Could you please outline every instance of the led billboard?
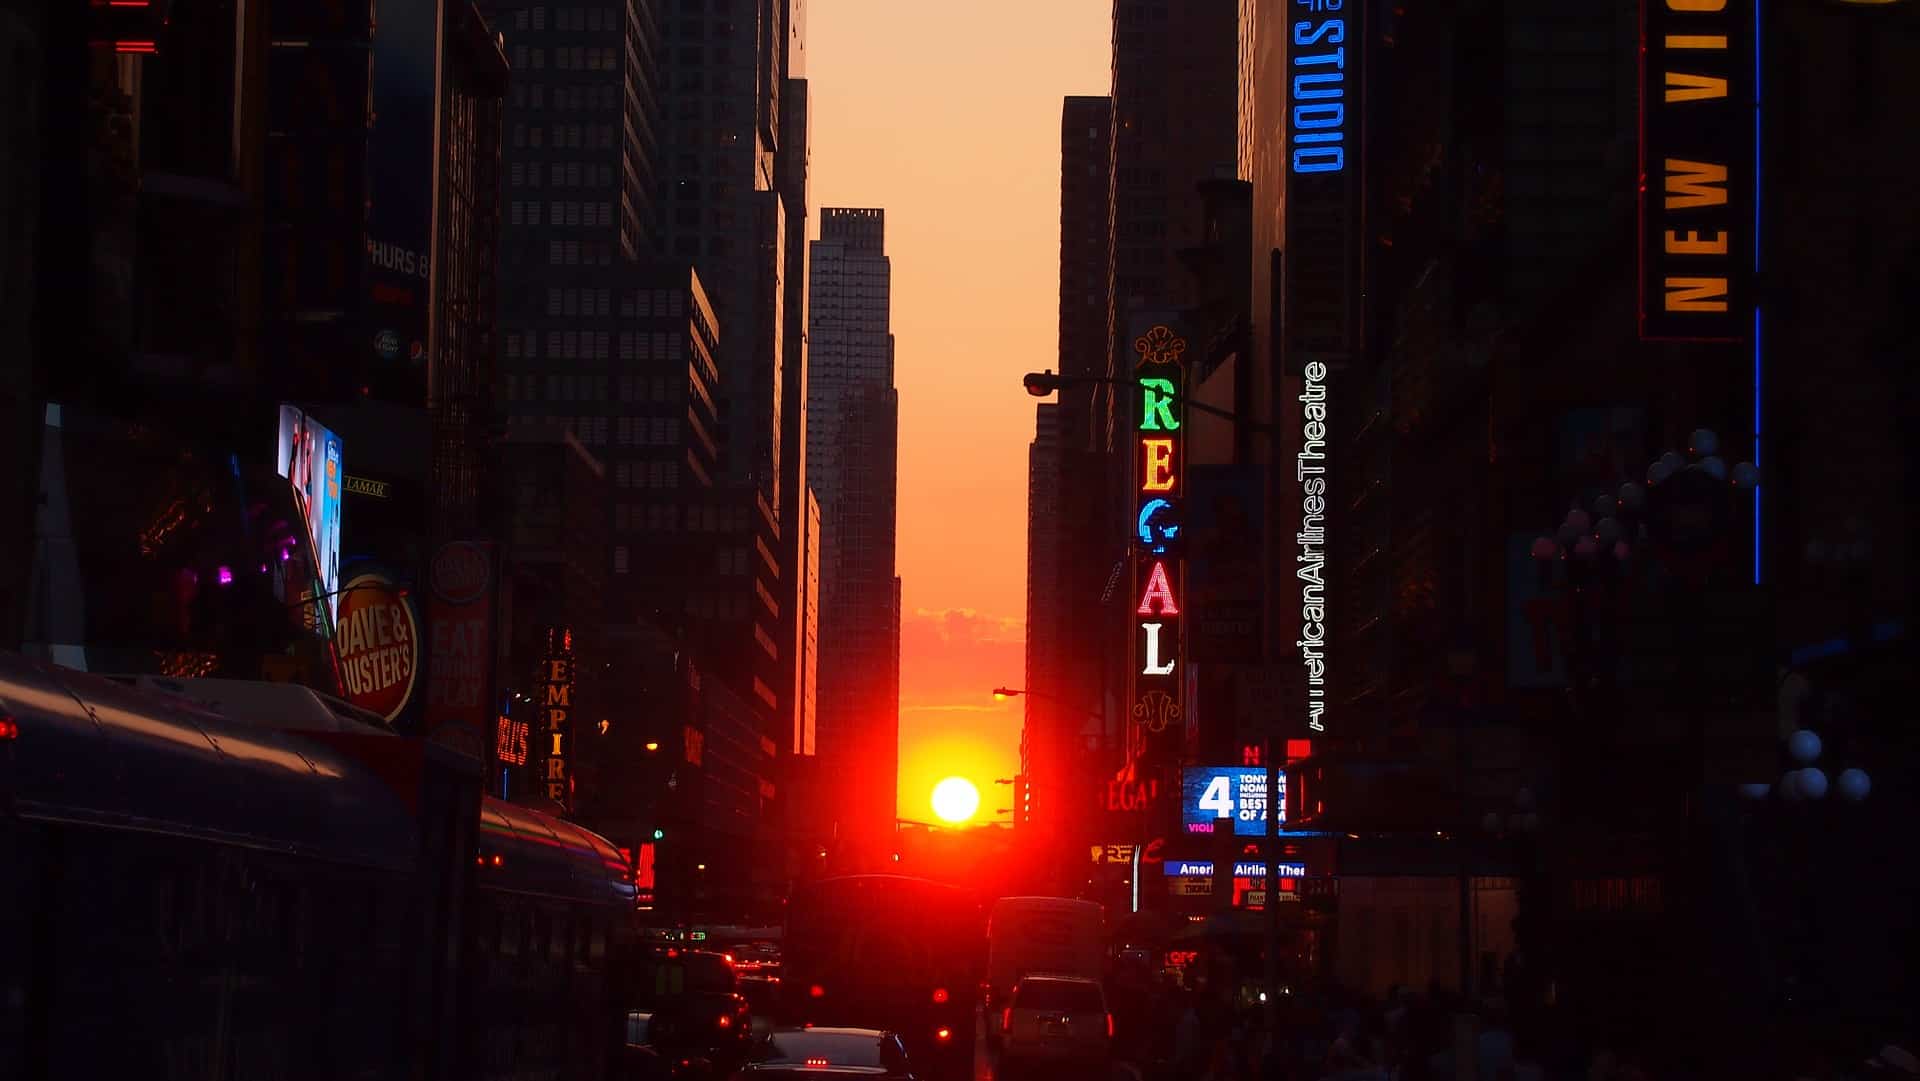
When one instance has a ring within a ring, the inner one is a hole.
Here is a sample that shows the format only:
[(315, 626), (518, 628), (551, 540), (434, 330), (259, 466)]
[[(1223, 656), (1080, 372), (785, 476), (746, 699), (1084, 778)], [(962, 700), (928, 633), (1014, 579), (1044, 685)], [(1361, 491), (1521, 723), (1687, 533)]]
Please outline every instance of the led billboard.
[(342, 444), (339, 437), (294, 405), (280, 406), (276, 461), (276, 472), (292, 484), (298, 509), (304, 519), (319, 578), (316, 592), (325, 597), (329, 627), (337, 620), (339, 599), (342, 475)]
[[(1266, 832), (1267, 774), (1264, 767), (1219, 766), (1215, 767), (1189, 767), (1183, 770), (1181, 807), (1183, 831), (1188, 834), (1211, 834), (1222, 832), (1221, 822), (1232, 822), (1232, 833), (1238, 836), (1264, 836)], [(1272, 802), (1277, 808), (1278, 826), (1285, 827), (1286, 775), (1281, 771), (1278, 775), (1278, 798)]]

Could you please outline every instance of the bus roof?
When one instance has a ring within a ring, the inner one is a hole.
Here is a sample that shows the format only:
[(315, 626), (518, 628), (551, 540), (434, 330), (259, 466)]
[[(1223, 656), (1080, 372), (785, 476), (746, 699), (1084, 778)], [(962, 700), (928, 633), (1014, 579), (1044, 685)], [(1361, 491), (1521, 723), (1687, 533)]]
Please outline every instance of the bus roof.
[(0, 705), (19, 726), (7, 785), (18, 813), (25, 818), (179, 837), (396, 870), (411, 869), (417, 857), (418, 827), (403, 799), (371, 767), (322, 742), (272, 728), (237, 721), (179, 697), (144, 691), (104, 678), (0, 652)]

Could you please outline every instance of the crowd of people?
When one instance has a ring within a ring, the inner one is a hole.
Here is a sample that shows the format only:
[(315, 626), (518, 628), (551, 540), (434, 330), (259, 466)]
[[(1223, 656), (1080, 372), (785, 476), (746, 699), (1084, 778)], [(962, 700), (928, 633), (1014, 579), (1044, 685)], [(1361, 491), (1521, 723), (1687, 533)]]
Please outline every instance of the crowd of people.
[[(1270, 1012), (1258, 998), (1203, 989), (1158, 988), (1129, 1007), (1178, 1020), (1135, 1027), (1130, 1038), (1122, 1028), (1118, 1056), (1134, 1065), (1143, 1081), (1457, 1081), (1663, 1081), (1704, 1076), (1691, 1067), (1682, 1069), (1659, 1052), (1657, 1041), (1598, 1040), (1557, 1027), (1560, 1019), (1531, 1012), (1516, 1021), (1499, 997), (1469, 1002), (1435, 985), (1423, 991), (1394, 987), (1383, 996), (1283, 994)], [(1799, 1081), (1887, 1081), (1920, 1077), (1920, 1060), (1895, 1045), (1864, 1061), (1836, 1057), (1830, 1061), (1777, 1062), (1769, 1075)], [(1458, 1065), (1468, 1055), (1469, 1069), (1463, 1078)]]

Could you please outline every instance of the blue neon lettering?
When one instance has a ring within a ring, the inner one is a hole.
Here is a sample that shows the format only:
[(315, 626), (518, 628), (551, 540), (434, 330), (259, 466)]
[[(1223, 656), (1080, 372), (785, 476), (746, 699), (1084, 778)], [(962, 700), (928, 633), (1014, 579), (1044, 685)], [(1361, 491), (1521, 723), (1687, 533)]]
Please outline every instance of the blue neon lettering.
[(1340, 172), (1345, 166), (1344, 138), (1346, 118), (1344, 104), (1345, 31), (1344, 18), (1298, 21), (1293, 24), (1292, 41), (1294, 46), (1331, 46), (1331, 51), (1292, 55), (1290, 155), (1292, 172), (1299, 174)]

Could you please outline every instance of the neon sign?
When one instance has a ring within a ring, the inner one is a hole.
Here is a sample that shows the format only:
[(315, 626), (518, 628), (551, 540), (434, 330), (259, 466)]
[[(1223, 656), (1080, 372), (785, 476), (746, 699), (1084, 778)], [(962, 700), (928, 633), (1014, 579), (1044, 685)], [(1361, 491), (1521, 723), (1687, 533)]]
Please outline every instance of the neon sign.
[(563, 807), (571, 805), (572, 781), (567, 769), (571, 729), (570, 722), (575, 675), (571, 630), (555, 629), (548, 632), (548, 653), (542, 664), (539, 701), (543, 732), (548, 740), (544, 781), (549, 799)]
[(1295, 5), (1311, 16), (1292, 22), (1288, 62), (1290, 80), (1287, 143), (1290, 148), (1291, 173), (1334, 173), (1345, 169), (1347, 51), (1345, 45), (1348, 34), (1346, 17), (1334, 14), (1342, 10), (1345, 0), (1295, 0)]
[(1295, 539), (1298, 547), (1296, 576), (1300, 582), (1301, 633), (1296, 643), (1306, 675), (1306, 719), (1313, 732), (1326, 732), (1327, 686), (1326, 568), (1327, 550), (1325, 523), (1328, 484), (1326, 459), (1328, 406), (1325, 365), (1317, 361), (1305, 364), (1301, 400), (1304, 417), (1301, 448), (1296, 455), (1296, 479), (1301, 486), (1301, 528)]
[(1749, 333), (1754, 305), (1750, 283), (1753, 243), (1754, 94), (1740, 56), (1749, 51), (1753, 6), (1736, 0), (1651, 0), (1643, 6), (1639, 185), (1640, 237), (1640, 326), (1642, 338), (1657, 340), (1739, 340)]
[(497, 718), (496, 744), (496, 757), (503, 763), (510, 765), (525, 765), (529, 759), (530, 724), (502, 715)]
[(1166, 750), (1168, 742), (1184, 733), (1184, 638), (1180, 597), (1185, 588), (1184, 563), (1178, 544), (1181, 535), (1180, 502), (1185, 486), (1185, 444), (1183, 392), (1186, 339), (1165, 324), (1156, 324), (1135, 339), (1134, 382), (1139, 389), (1135, 419), (1136, 447), (1133, 459), (1136, 494), (1135, 539), (1131, 578), (1137, 619), (1130, 633), (1131, 750), (1136, 757), (1150, 748)]

